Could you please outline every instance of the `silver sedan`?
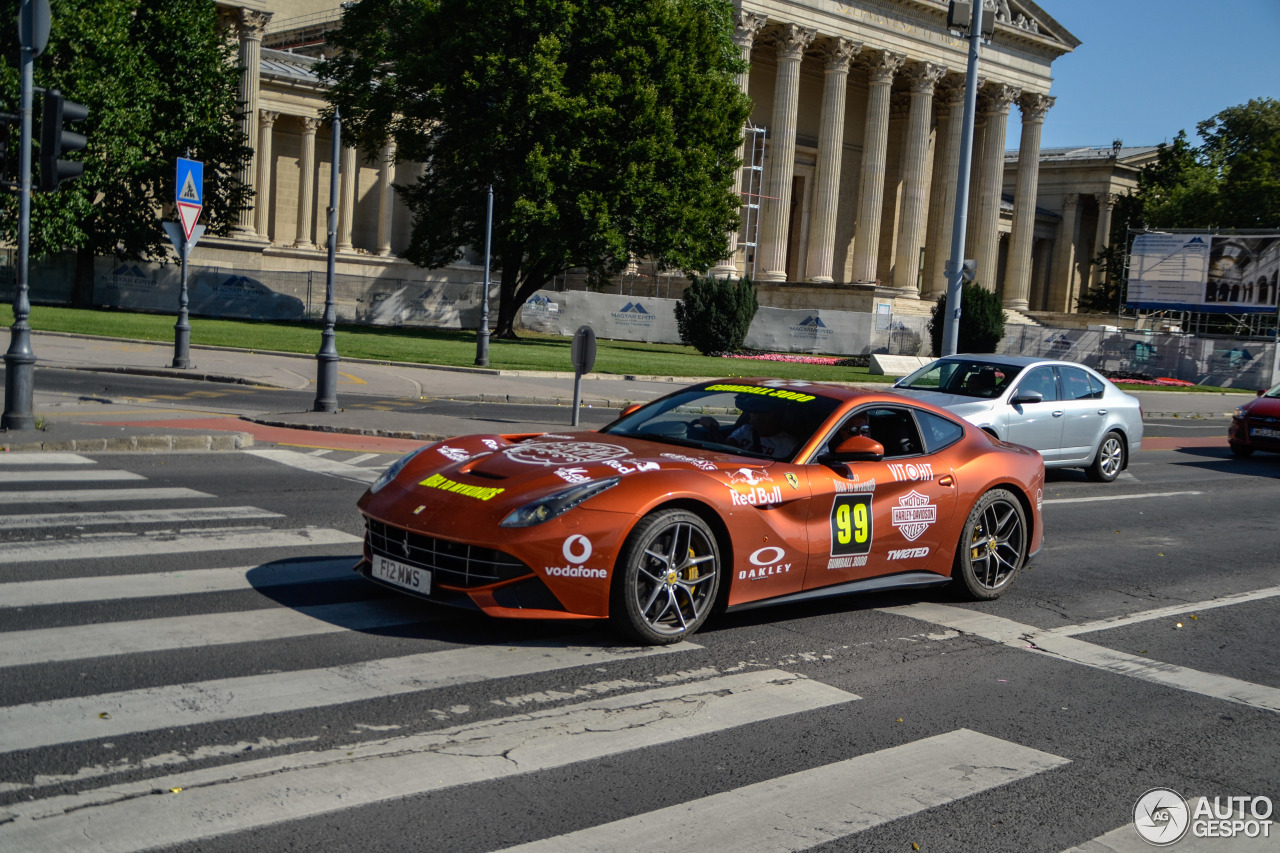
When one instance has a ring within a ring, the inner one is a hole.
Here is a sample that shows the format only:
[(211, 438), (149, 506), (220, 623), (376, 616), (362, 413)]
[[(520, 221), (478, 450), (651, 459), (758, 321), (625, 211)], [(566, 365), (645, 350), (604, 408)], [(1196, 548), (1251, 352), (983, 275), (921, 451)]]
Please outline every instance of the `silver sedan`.
[(980, 355), (957, 355), (938, 359), (897, 382), (894, 387), (900, 393), (940, 405), (1001, 440), (1028, 446), (1041, 452), (1046, 468), (1083, 468), (1092, 480), (1112, 482), (1127, 465), (1131, 454), (1140, 450), (1143, 428), (1140, 402), (1094, 371), (1077, 363), (1018, 356)]

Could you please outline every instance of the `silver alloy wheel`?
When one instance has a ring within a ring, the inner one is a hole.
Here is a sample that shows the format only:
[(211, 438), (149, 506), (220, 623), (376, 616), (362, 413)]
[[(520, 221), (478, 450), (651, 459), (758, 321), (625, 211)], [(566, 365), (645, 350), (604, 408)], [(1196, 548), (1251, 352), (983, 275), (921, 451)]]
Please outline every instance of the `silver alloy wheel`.
[(704, 525), (674, 518), (649, 530), (635, 569), (634, 580), (628, 591), (636, 613), (654, 634), (668, 636), (683, 634), (699, 626), (715, 601), (718, 554), (711, 535)]
[(1006, 498), (998, 497), (981, 510), (980, 516), (973, 525), (969, 543), (969, 563), (972, 569), (973, 580), (986, 591), (994, 592), (1001, 589), (1019, 568), (1026, 548), (1026, 530), (1020, 508)]
[(1099, 466), (1105, 478), (1109, 480), (1115, 478), (1118, 474), (1123, 461), (1124, 452), (1122, 443), (1116, 433), (1109, 433), (1105, 439), (1099, 451), (1100, 455)]

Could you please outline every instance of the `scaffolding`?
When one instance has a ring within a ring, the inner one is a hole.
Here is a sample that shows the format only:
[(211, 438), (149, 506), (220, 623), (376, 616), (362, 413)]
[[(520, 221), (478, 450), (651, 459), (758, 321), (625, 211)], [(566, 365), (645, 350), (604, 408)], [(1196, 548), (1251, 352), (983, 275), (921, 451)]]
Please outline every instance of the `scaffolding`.
[(749, 124), (744, 130), (744, 162), (742, 168), (742, 198), (743, 218), (739, 246), (744, 253), (743, 271), (754, 279), (755, 273), (763, 187), (765, 149), (767, 129)]

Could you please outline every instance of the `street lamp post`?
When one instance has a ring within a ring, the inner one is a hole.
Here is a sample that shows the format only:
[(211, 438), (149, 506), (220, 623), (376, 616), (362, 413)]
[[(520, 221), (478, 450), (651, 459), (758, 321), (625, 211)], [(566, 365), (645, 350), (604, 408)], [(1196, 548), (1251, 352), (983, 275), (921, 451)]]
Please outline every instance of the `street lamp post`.
[(477, 352), (475, 364), (479, 366), (489, 366), (489, 311), (491, 234), (494, 198), (493, 185), (489, 184), (487, 192), (487, 206), (484, 255), (483, 289), (481, 301), (481, 313), (477, 337)]
[(338, 353), (336, 348), (335, 333), (336, 311), (334, 301), (334, 285), (336, 258), (338, 189), (340, 174), (339, 160), (340, 156), (341, 125), (340, 110), (335, 106), (332, 123), (332, 144), (330, 198), (328, 209), (328, 252), (326, 278), (326, 294), (323, 318), (322, 344), (317, 356), (317, 391), (312, 411), (334, 413), (338, 410), (336, 393)]
[(33, 3), (23, 0), (24, 27), (20, 26), (21, 100), (20, 175), (20, 205), (18, 247), (18, 265), (13, 310), (14, 322), (11, 328), (10, 345), (4, 357), (6, 369), (6, 387), (5, 406), (1, 426), (7, 430), (34, 430), (33, 396), (35, 356), (30, 344), (29, 255), (31, 189), (31, 159), (32, 117), (34, 86), (34, 57), (44, 46), (36, 44)]
[[(969, 49), (967, 66), (955, 209), (950, 257), (946, 265), (947, 291), (941, 356), (953, 355), (957, 352), (961, 302), (962, 279), (964, 274), (964, 255), (977, 92), (977, 73), (981, 42), (984, 36), (984, 0), (972, 0), (968, 32)], [(962, 3), (952, 3), (952, 10), (964, 7)], [(949, 26), (958, 26), (960, 22), (952, 21), (949, 14)], [(994, 13), (990, 26), (994, 29)]]

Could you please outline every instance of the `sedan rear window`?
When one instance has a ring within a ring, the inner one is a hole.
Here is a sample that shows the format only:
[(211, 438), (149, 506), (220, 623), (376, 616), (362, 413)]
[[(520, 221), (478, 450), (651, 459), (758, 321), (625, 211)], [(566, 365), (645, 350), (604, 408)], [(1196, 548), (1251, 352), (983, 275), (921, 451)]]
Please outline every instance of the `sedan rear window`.
[(991, 398), (1000, 396), (1021, 369), (1017, 366), (973, 360), (943, 360), (929, 364), (897, 383), (897, 387), (919, 390), (928, 390), (970, 397)]

